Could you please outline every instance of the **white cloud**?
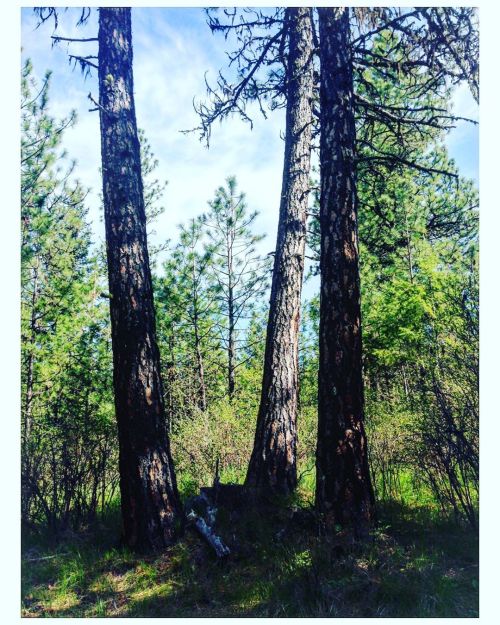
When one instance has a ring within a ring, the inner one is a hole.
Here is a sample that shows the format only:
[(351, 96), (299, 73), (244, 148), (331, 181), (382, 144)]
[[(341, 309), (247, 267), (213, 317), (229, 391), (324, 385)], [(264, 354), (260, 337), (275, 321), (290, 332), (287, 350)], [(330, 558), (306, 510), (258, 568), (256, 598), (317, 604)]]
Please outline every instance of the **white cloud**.
[[(177, 224), (204, 211), (215, 190), (230, 175), (237, 175), (240, 190), (245, 192), (249, 208), (261, 212), (255, 225), (257, 231), (268, 235), (260, 245), (264, 254), (274, 249), (278, 214), (282, 169), (283, 143), (279, 135), (284, 125), (284, 111), (274, 111), (265, 121), (255, 107), (250, 107), (255, 123), (252, 131), (248, 124), (235, 117), (214, 128), (210, 148), (206, 149), (195, 134), (184, 135), (180, 131), (198, 126), (198, 120), (192, 105), (194, 96), (199, 99), (205, 95), (205, 71), (213, 78), (225, 62), (222, 39), (213, 37), (204, 23), (201, 10), (136, 10), (133, 15), (134, 61), (134, 86), (138, 126), (144, 129), (159, 163), (158, 177), (169, 181), (164, 200), (166, 211), (155, 225), (156, 241), (177, 237)], [(24, 56), (32, 57), (38, 75), (47, 67), (53, 68), (51, 111), (56, 116), (65, 116), (73, 107), (78, 111), (79, 123), (65, 133), (64, 144), (70, 157), (78, 160), (77, 173), (83, 184), (93, 189), (88, 199), (94, 231), (98, 238), (103, 239), (103, 226), (99, 219), (100, 163), (98, 113), (89, 113), (88, 92), (97, 93), (95, 78), (85, 81), (78, 70), (72, 72), (68, 64), (65, 45), (51, 50), (50, 37), (52, 26), (46, 25), (34, 31), (35, 19), (30, 12), (25, 12), (23, 23)], [(85, 28), (75, 29), (76, 13), (71, 11), (60, 16), (60, 34), (70, 37), (92, 37), (97, 33), (95, 13)]]
[(184, 35), (162, 23), (160, 37), (140, 28), (140, 15), (134, 32), (136, 105), (139, 125), (144, 128), (161, 165), (162, 175), (170, 181), (165, 197), (167, 209), (155, 227), (159, 238), (176, 237), (176, 224), (204, 211), (215, 190), (228, 175), (237, 175), (240, 190), (245, 191), (249, 207), (260, 211), (255, 229), (270, 235), (261, 245), (264, 252), (274, 248), (274, 242), (280, 195), (283, 144), (278, 134), (283, 125), (282, 111), (271, 113), (265, 121), (255, 107), (249, 107), (255, 120), (254, 130), (235, 116), (214, 128), (210, 148), (206, 149), (200, 142), (196, 133), (186, 135), (179, 131), (197, 127), (199, 121), (192, 106), (193, 98), (203, 97), (205, 92), (204, 72), (213, 77), (224, 60), (220, 52), (220, 41), (201, 35), (195, 40), (192, 29), (187, 28)]
[[(52, 116), (59, 119), (67, 116), (71, 110), (77, 110), (78, 120), (76, 126), (66, 129), (63, 140), (63, 147), (67, 152), (69, 160), (76, 160), (75, 177), (79, 179), (84, 186), (91, 189), (87, 201), (90, 216), (96, 240), (103, 240), (104, 229), (100, 219), (100, 208), (99, 195), (101, 184), (99, 175), (100, 155), (99, 119), (97, 114), (87, 111), (92, 106), (87, 97), (89, 92), (97, 95), (96, 77), (84, 79), (78, 67), (72, 71), (68, 57), (68, 50), (73, 54), (95, 54), (96, 43), (72, 44), (70, 49), (65, 42), (53, 47), (51, 37), (54, 31), (54, 23), (50, 21), (36, 28), (37, 20), (31, 9), (22, 9), (22, 35), (23, 57), (32, 59), (35, 77), (40, 81), (47, 69), (52, 70), (51, 86), (49, 93), (49, 109)], [(57, 35), (75, 38), (97, 36), (97, 17), (94, 11), (87, 25), (82, 27), (75, 26), (80, 13), (76, 8), (61, 13)]]
[(465, 83), (460, 83), (453, 92), (453, 109), (456, 115), (466, 117), (471, 119), (478, 120), (479, 108), (471, 93), (469, 86)]
[[(284, 111), (273, 111), (265, 121), (255, 107), (250, 107), (255, 123), (252, 131), (246, 122), (234, 117), (214, 127), (209, 151), (200, 143), (196, 134), (184, 135), (180, 131), (198, 126), (198, 120), (192, 105), (193, 98), (201, 99), (205, 93), (204, 75), (213, 80), (226, 62), (224, 51), (227, 45), (221, 37), (213, 36), (205, 24), (202, 9), (133, 9), (133, 19), (135, 99), (138, 123), (145, 131), (160, 165), (157, 177), (169, 180), (164, 199), (166, 210), (155, 225), (155, 242), (177, 238), (177, 224), (204, 211), (215, 190), (228, 175), (237, 175), (240, 190), (246, 192), (248, 207), (260, 211), (255, 230), (268, 235), (260, 245), (262, 254), (274, 249), (282, 175), (283, 143), (279, 135), (284, 126)], [(51, 50), (52, 25), (47, 24), (34, 31), (36, 21), (30, 9), (23, 12), (23, 36), (24, 56), (32, 56), (38, 76), (48, 67), (54, 69), (51, 108), (55, 115), (64, 117), (73, 107), (79, 112), (79, 121), (75, 128), (67, 131), (64, 142), (70, 156), (78, 161), (77, 173), (83, 184), (93, 188), (88, 200), (96, 238), (103, 239), (103, 226), (100, 220), (100, 143), (97, 113), (89, 113), (88, 92), (98, 95), (95, 78), (84, 81), (78, 69), (72, 72), (69, 66), (65, 44)], [(474, 151), (477, 141), (477, 131), (465, 122), (459, 122), (456, 129), (450, 132), (447, 139), (448, 147), (466, 176), (477, 177), (477, 157)], [(97, 16), (94, 10), (87, 27), (75, 27), (79, 12), (75, 9), (61, 15), (59, 33), (71, 37), (91, 37), (97, 35)], [(478, 109), (465, 84), (454, 92), (454, 110), (457, 115), (476, 118)], [(95, 44), (80, 44), (79, 48), (70, 48), (73, 53), (80, 53)]]

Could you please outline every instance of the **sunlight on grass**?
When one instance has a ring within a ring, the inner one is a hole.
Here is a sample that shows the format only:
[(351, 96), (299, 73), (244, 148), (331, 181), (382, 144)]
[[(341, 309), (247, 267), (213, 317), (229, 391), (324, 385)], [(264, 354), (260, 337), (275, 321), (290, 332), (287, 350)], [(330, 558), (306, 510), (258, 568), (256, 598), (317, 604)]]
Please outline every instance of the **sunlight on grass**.
[(62, 610), (68, 610), (77, 606), (80, 604), (80, 600), (77, 595), (74, 591), (64, 591), (50, 599), (48, 606), (47, 606), (50, 611), (58, 612)]
[(96, 578), (89, 586), (89, 590), (97, 594), (111, 593), (116, 591), (118, 584), (122, 577), (117, 576), (110, 572), (107, 572), (102, 575)]
[(290, 560), (290, 570), (297, 569), (304, 569), (310, 567), (312, 563), (311, 554), (309, 550), (305, 550), (300, 552), (292, 554)]
[[(297, 526), (290, 525), (290, 504), (284, 502), (269, 515), (250, 510), (237, 517), (223, 517), (221, 526), (227, 535), (237, 537), (232, 558), (224, 563), (217, 562), (206, 545), (190, 532), (172, 548), (156, 556), (141, 557), (110, 544), (118, 529), (109, 532), (110, 542), (97, 545), (92, 535), (71, 538), (57, 546), (58, 556), (46, 560), (42, 558), (55, 554), (49, 545), (38, 545), (36, 558), (24, 558), (22, 573), (22, 616), (108, 617), (112, 616), (157, 617), (303, 616), (346, 617), (439, 617), (478, 616), (478, 594), (477, 535), (447, 521), (440, 521), (431, 508), (421, 505), (414, 508), (392, 501), (380, 507), (380, 524), (366, 544), (352, 544), (342, 534), (319, 537), (307, 515)], [(282, 538), (276, 539), (277, 528), (288, 528)], [(36, 547), (34, 539), (28, 543), (31, 555)], [(297, 495), (293, 505), (299, 510)]]
[(172, 595), (175, 589), (175, 584), (171, 581), (144, 588), (131, 593), (129, 596), (132, 608), (134, 603), (150, 599), (160, 600), (161, 599), (165, 599), (167, 596)]

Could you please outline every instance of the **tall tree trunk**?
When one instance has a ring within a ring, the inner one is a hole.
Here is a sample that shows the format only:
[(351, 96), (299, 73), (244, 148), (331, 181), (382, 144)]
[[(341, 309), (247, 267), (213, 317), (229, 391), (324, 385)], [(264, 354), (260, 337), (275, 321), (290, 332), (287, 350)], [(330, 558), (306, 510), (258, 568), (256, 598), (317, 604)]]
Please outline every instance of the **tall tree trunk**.
[(201, 341), (199, 336), (197, 315), (195, 315), (195, 342), (196, 364), (198, 380), (198, 406), (201, 411), (205, 412), (207, 407), (206, 396), (206, 390), (204, 368), (203, 357), (201, 349)]
[(205, 412), (207, 407), (205, 378), (203, 358), (201, 347), (201, 341), (199, 329), (198, 297), (198, 293), (196, 277), (196, 261), (193, 253), (192, 266), (192, 276), (193, 288), (192, 292), (193, 306), (193, 321), (196, 362), (196, 368), (198, 380), (198, 385), (197, 400), (198, 408), (203, 412)]
[(228, 392), (230, 401), (233, 398), (235, 389), (235, 362), (236, 356), (235, 333), (234, 310), (234, 297), (232, 284), (231, 286), (230, 284), (228, 298)]
[(286, 128), (284, 166), (277, 240), (274, 264), (266, 343), (262, 391), (253, 450), (246, 479), (247, 485), (258, 486), (286, 493), (294, 489), (297, 481), (296, 462), (296, 425), (298, 398), (298, 340), (309, 188), (312, 118), (313, 68), (312, 59), (312, 32), (311, 9), (301, 8), (286, 8), (286, 17), (289, 27), (289, 41)]
[(363, 397), (361, 327), (355, 165), (355, 126), (352, 64), (348, 8), (319, 8), (321, 80), (320, 96), (321, 114), (320, 156), (321, 188), (320, 211), (321, 245), (320, 263), (321, 279), (320, 302), (318, 404), (318, 421), (316, 503), (319, 510), (330, 513), (336, 523), (354, 526), (355, 530), (364, 531), (374, 514), (374, 501), (367, 459), (367, 443), (363, 423), (364, 401)]
[(118, 427), (120, 454), (119, 466), (124, 542), (132, 548), (160, 548), (174, 540), (181, 525), (182, 514), (167, 434), (154, 313), (152, 285), (146, 238), (146, 222), (133, 89), (131, 23), (131, 8), (100, 8), (99, 13), (99, 101), (103, 187), (113, 352), (115, 405)]
[(231, 193), (231, 224), (227, 233), (227, 263), (228, 285), (228, 382), (228, 393), (230, 402), (233, 399), (235, 387), (235, 354), (236, 350), (235, 341), (234, 300), (234, 279), (233, 256), (233, 247), (236, 234), (235, 232), (236, 224), (234, 199)]

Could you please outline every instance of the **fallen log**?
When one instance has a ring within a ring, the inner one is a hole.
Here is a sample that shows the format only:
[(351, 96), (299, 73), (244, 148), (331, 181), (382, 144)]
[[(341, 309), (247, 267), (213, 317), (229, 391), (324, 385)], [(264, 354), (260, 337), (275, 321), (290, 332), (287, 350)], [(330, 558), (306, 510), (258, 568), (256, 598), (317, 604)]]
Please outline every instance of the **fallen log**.
[(202, 517), (197, 515), (193, 510), (187, 516), (188, 523), (192, 524), (197, 531), (207, 543), (214, 550), (217, 557), (222, 558), (226, 557), (231, 553), (229, 548), (224, 544), (219, 536), (215, 533), (213, 529)]
[(235, 484), (221, 484), (218, 473), (218, 462), (217, 464), (213, 487), (202, 487), (198, 496), (190, 497), (185, 504), (185, 508), (188, 513), (186, 517), (188, 522), (215, 552), (218, 558), (225, 558), (232, 552), (215, 531), (217, 511), (220, 506), (233, 514), (239, 514), (249, 507), (265, 507), (271, 504), (273, 496), (259, 488)]
[(69, 553), (57, 553), (50, 555), (41, 557), (26, 559), (23, 560), (23, 562), (29, 563), (42, 561), (59, 557), (61, 557), (69, 555)]

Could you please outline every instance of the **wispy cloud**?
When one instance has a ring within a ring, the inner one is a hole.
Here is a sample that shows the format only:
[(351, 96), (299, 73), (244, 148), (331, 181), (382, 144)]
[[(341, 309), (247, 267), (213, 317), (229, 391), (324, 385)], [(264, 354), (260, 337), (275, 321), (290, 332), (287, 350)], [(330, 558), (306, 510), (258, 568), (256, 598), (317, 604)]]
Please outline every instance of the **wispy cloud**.
[[(194, 98), (201, 99), (205, 93), (205, 72), (212, 81), (226, 62), (224, 39), (211, 35), (201, 9), (161, 9), (135, 8), (133, 12), (134, 72), (136, 107), (139, 126), (143, 128), (160, 163), (158, 177), (169, 181), (164, 200), (166, 211), (155, 225), (155, 242), (177, 238), (177, 224), (206, 210), (207, 202), (228, 175), (237, 175), (241, 191), (246, 191), (248, 207), (260, 211), (255, 230), (268, 235), (260, 245), (263, 254), (272, 250), (275, 244), (282, 171), (283, 145), (280, 135), (284, 127), (284, 114), (282, 110), (272, 112), (266, 121), (253, 106), (254, 128), (234, 117), (214, 127), (209, 151), (200, 143), (195, 133), (186, 135), (179, 132), (199, 125), (192, 104)], [(95, 77), (84, 80), (78, 69), (72, 72), (68, 64), (66, 44), (51, 49), (52, 25), (47, 24), (35, 30), (36, 21), (30, 9), (23, 11), (22, 37), (25, 57), (30, 55), (39, 76), (47, 68), (53, 69), (51, 108), (55, 116), (65, 116), (73, 107), (79, 114), (79, 123), (65, 134), (64, 145), (70, 156), (78, 161), (77, 173), (83, 184), (92, 188), (89, 198), (90, 213), (96, 238), (103, 239), (103, 227), (100, 217), (100, 152), (98, 114), (89, 112), (88, 92), (98, 95)], [(447, 146), (465, 175), (477, 178), (477, 129), (462, 121), (447, 137)], [(74, 9), (60, 15), (59, 34), (70, 37), (89, 37), (97, 35), (97, 11), (93, 10), (90, 20), (84, 28), (76, 26), (78, 11)], [(454, 93), (454, 109), (457, 115), (477, 117), (477, 107), (464, 84)], [(82, 44), (71, 48), (72, 53), (80, 54), (95, 44)]]
[[(281, 182), (283, 143), (280, 136), (284, 123), (284, 111), (274, 111), (265, 121), (255, 107), (250, 107), (256, 123), (252, 131), (247, 123), (235, 117), (214, 128), (210, 149), (206, 149), (195, 134), (182, 134), (181, 130), (193, 128), (199, 123), (192, 104), (194, 97), (201, 98), (205, 93), (204, 74), (214, 77), (225, 61), (221, 40), (212, 37), (199, 9), (182, 10), (136, 9), (133, 14), (134, 62), (134, 85), (138, 123), (144, 130), (160, 163), (158, 176), (169, 181), (164, 200), (167, 209), (155, 225), (156, 241), (177, 237), (177, 224), (204, 211), (215, 190), (230, 175), (237, 175), (240, 190), (246, 192), (248, 207), (260, 211), (255, 230), (268, 235), (260, 247), (263, 254), (274, 248)], [(32, 58), (39, 75), (48, 67), (54, 69), (51, 109), (56, 116), (66, 115), (73, 107), (79, 112), (79, 123), (65, 134), (64, 144), (70, 156), (78, 161), (78, 176), (85, 185), (93, 188), (89, 197), (90, 215), (96, 236), (103, 238), (103, 226), (99, 219), (100, 157), (98, 115), (88, 112), (87, 92), (97, 90), (95, 79), (84, 80), (78, 70), (71, 72), (67, 59), (65, 45), (51, 50), (50, 40), (51, 28), (47, 25), (35, 31), (33, 15), (26, 13), (23, 20), (24, 55)], [(97, 31), (95, 15), (84, 30), (75, 30), (75, 15), (61, 15), (61, 33), (65, 36), (93, 36)]]

